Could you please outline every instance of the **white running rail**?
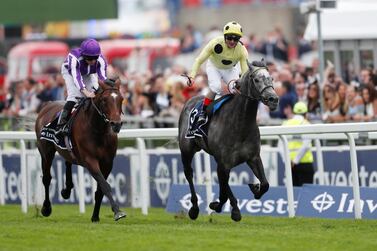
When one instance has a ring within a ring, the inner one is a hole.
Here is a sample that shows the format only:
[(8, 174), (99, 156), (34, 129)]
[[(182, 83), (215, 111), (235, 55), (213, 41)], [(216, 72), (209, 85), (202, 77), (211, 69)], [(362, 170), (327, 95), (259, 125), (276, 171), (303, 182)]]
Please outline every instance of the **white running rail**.
[[(315, 145), (318, 152), (317, 157), (319, 172), (323, 174), (323, 163), (319, 139), (347, 139), (350, 147), (350, 156), (353, 181), (354, 208), (355, 216), (356, 220), (361, 218), (360, 196), (360, 189), (358, 179), (358, 172), (355, 139), (362, 137), (367, 137), (371, 139), (377, 139), (377, 122), (371, 122), (369, 123), (350, 123), (305, 125), (295, 126), (270, 126), (260, 127), (261, 138), (270, 139), (281, 139), (285, 148), (284, 152), (286, 156), (290, 153), (287, 146), (287, 139), (292, 135), (302, 135), (303, 138), (309, 138), (315, 140)], [(146, 139), (166, 139), (178, 137), (178, 128), (168, 128), (166, 129), (131, 129), (121, 130), (119, 134), (119, 139), (136, 139), (140, 157), (140, 161), (144, 159), (145, 149), (145, 145), (143, 141)], [(23, 212), (27, 212), (27, 199), (26, 166), (23, 162), (26, 161), (25, 141), (36, 141), (35, 132), (18, 132), (2, 131), (0, 134), (0, 141), (21, 141), (21, 167), (22, 179), (25, 183), (22, 184), (22, 190), (21, 203)], [(293, 193), (293, 188), (290, 163), (287, 161), (285, 164), (285, 172), (287, 180), (286, 186), (287, 190), (288, 206), (288, 211), (289, 217), (294, 217), (295, 213), (293, 204), (294, 200)], [(142, 209), (143, 214), (148, 214), (149, 198), (149, 193), (148, 186), (141, 186), (143, 196)], [(4, 204), (4, 189), (1, 184), (4, 184), (4, 177), (0, 151), (0, 154), (0, 191), (0, 203)], [(143, 174), (148, 173), (145, 163), (141, 161)], [(206, 169), (211, 167), (205, 165), (206, 173), (211, 173)], [(148, 177), (140, 177), (144, 181), (148, 180)], [(206, 177), (206, 181), (210, 181), (210, 177)], [(85, 210), (80, 206), (80, 212)], [(81, 195), (79, 200), (84, 200)], [(143, 185), (149, 182), (142, 182)], [(211, 186), (207, 184), (209, 190)], [(80, 179), (79, 182), (84, 182)]]

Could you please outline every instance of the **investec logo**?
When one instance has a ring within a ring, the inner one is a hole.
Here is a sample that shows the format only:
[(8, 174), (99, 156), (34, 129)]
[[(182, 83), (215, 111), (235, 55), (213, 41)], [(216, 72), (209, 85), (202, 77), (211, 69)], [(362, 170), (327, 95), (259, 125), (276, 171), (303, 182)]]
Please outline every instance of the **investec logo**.
[[(311, 203), (314, 209), (320, 213), (321, 213), (331, 208), (336, 207), (336, 211), (339, 213), (352, 213), (354, 209), (354, 199), (348, 199), (349, 194), (347, 193), (342, 193), (342, 194), (340, 199), (338, 203), (331, 194), (327, 192), (317, 195), (311, 202)], [(373, 213), (377, 208), (377, 203), (370, 199), (366, 199), (368, 200), (360, 200), (361, 210), (362, 211), (367, 210), (371, 213)], [(352, 198), (352, 196), (349, 197)]]
[[(239, 199), (238, 202), (239, 209), (243, 212), (246, 212), (252, 214), (280, 215), (286, 215), (288, 212), (288, 204), (286, 199), (282, 198), (278, 198), (276, 199), (263, 200), (249, 199)], [(191, 194), (189, 193), (183, 196), (179, 201), (182, 207), (188, 211), (191, 207)], [(229, 199), (223, 208), (223, 212), (227, 213), (231, 213), (231, 208)], [(198, 204), (199, 206), (204, 202), (199, 194), (197, 194), (198, 200)], [(294, 208), (297, 209), (297, 200), (294, 203)], [(213, 198), (215, 194), (213, 194), (212, 197)]]

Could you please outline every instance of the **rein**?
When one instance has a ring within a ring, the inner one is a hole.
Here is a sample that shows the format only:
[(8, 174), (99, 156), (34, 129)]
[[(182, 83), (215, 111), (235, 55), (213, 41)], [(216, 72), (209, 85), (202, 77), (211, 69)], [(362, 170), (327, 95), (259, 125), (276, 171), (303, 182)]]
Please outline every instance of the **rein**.
[[(106, 114), (101, 111), (101, 109), (99, 109), (97, 105), (94, 102), (92, 97), (91, 99), (91, 103), (97, 112), (101, 117), (104, 120), (105, 124), (109, 123), (113, 122), (107, 118)], [(114, 90), (118, 91), (118, 89), (114, 88), (111, 88), (104, 90), (99, 94), (102, 94), (107, 91), (111, 91)]]

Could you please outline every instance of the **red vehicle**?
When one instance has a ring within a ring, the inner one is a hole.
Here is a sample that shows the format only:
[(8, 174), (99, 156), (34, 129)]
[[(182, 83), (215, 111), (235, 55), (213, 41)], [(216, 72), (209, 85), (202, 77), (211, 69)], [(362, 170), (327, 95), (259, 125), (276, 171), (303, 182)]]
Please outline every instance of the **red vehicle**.
[(4, 88), (5, 76), (7, 70), (6, 69), (6, 63), (5, 59), (1, 58), (0, 59), (0, 103), (3, 102), (4, 102), (6, 93)]
[(60, 72), (60, 68), (65, 58), (69, 51), (68, 45), (62, 42), (52, 41), (36, 41), (34, 42), (27, 42), (21, 43), (15, 46), (9, 51), (7, 59), (8, 61), (8, 72), (6, 78), (6, 84), (13, 83), (11, 82), (22, 80), (28, 77), (32, 77), (38, 81), (45, 81), (48, 77), (50, 75), (54, 73)]
[(179, 53), (180, 49), (180, 43), (178, 39), (172, 38), (160, 38), (156, 39), (124, 39), (106, 40), (100, 41), (101, 49), (102, 53), (108, 62), (109, 63), (121, 69), (131, 71), (136, 70), (141, 71), (150, 70), (154, 71), (163, 69), (170, 65), (170, 59)]

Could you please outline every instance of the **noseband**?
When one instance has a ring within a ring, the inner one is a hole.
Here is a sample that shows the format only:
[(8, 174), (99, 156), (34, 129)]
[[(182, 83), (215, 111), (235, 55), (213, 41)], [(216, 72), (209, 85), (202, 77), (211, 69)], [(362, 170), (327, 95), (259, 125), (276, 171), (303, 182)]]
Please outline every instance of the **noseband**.
[[(258, 101), (262, 101), (262, 95), (265, 90), (269, 88), (275, 89), (274, 88), (272, 84), (267, 84), (258, 94), (257, 96), (256, 94), (257, 98), (253, 97), (251, 97), (248, 95), (246, 95), (241, 92), (240, 92), (239, 96), (240, 95), (249, 99)], [(252, 79), (252, 83), (254, 86), (255, 88), (255, 82), (254, 78), (256, 77), (256, 73), (260, 70), (265, 69), (267, 70), (267, 67), (255, 67), (255, 68), (251, 73)], [(262, 77), (266, 78), (265, 76)]]
[[(94, 103), (93, 98), (91, 99), (91, 103), (97, 112), (101, 117), (104, 120), (105, 124), (110, 123), (116, 123), (112, 121), (107, 118), (106, 114), (102, 112), (100, 108)], [(103, 90), (100, 94), (101, 96), (104, 92), (109, 91), (118, 91), (118, 89), (114, 88), (111, 88)]]

